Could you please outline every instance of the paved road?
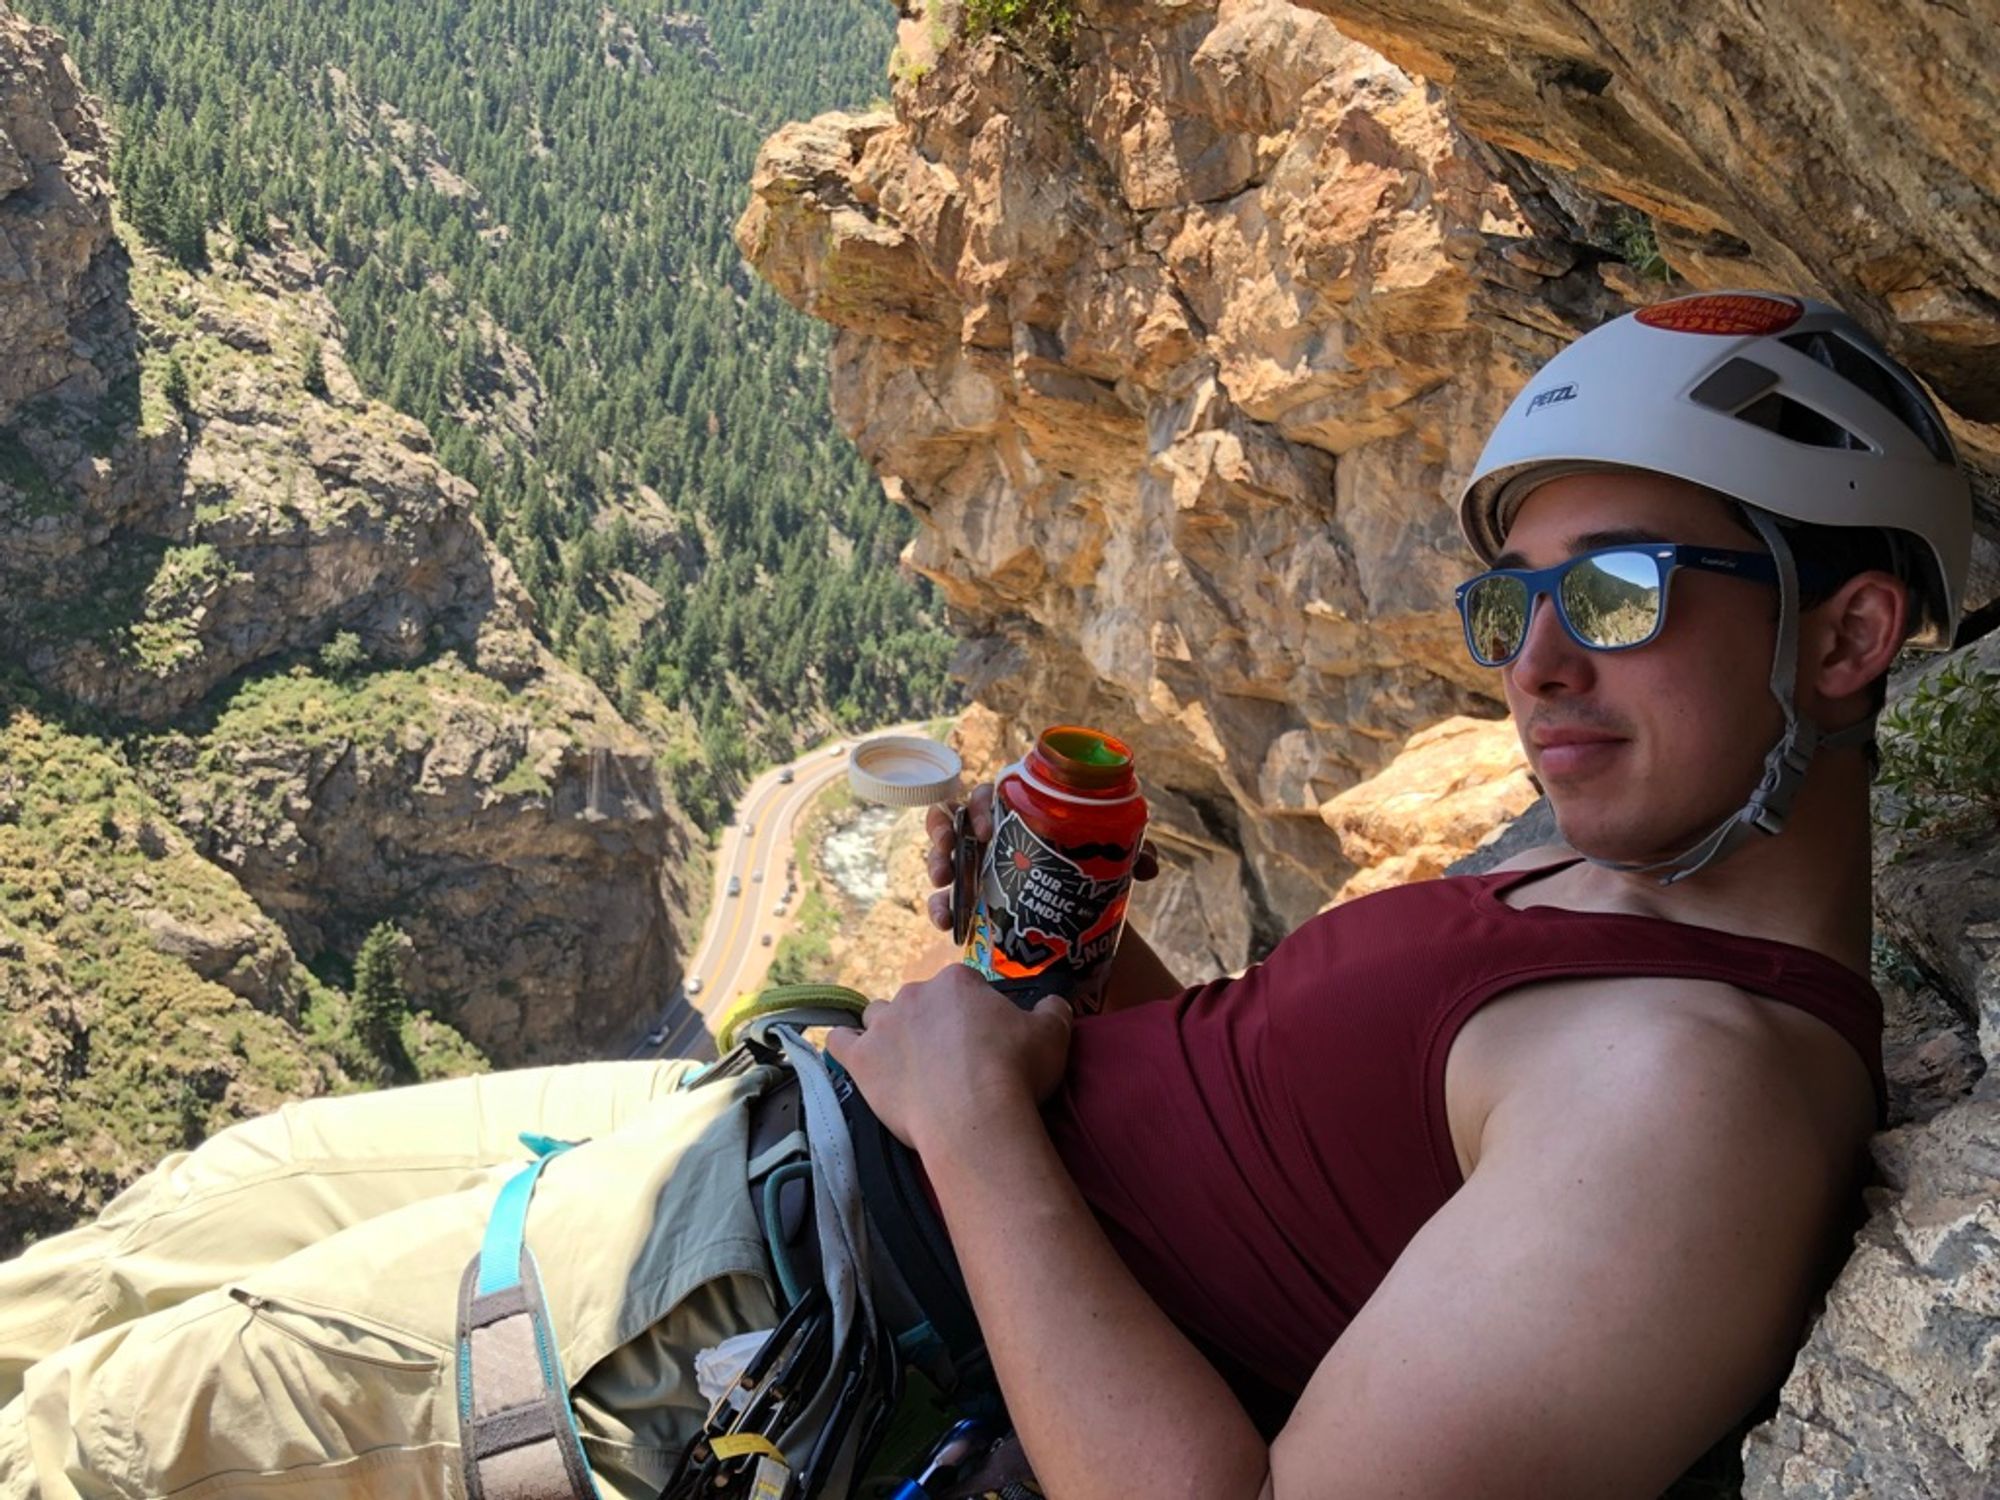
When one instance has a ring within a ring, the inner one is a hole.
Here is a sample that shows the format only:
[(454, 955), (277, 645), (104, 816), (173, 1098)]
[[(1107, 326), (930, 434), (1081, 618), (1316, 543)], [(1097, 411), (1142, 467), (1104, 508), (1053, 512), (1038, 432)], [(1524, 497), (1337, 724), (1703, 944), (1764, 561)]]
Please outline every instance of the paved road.
[[(847, 754), (855, 740), (841, 740), (803, 755), (786, 767), (774, 767), (748, 787), (723, 835), (716, 860), (715, 889), (707, 925), (686, 972), (702, 982), (697, 995), (676, 991), (663, 1022), (665, 1034), (660, 1043), (641, 1043), (633, 1056), (714, 1056), (713, 1028), (741, 992), (757, 988), (767, 974), (777, 942), (795, 921), (797, 897), (785, 899), (787, 914), (781, 919), (773, 911), (787, 887), (787, 871), (798, 821), (821, 791), (847, 774)], [(924, 722), (879, 729), (871, 734), (923, 734)], [(739, 895), (727, 894), (730, 879), (739, 881)], [(794, 774), (791, 783), (779, 779), (786, 768)], [(761, 943), (765, 932), (772, 934), (773, 947)], [(797, 872), (801, 888), (811, 872)]]

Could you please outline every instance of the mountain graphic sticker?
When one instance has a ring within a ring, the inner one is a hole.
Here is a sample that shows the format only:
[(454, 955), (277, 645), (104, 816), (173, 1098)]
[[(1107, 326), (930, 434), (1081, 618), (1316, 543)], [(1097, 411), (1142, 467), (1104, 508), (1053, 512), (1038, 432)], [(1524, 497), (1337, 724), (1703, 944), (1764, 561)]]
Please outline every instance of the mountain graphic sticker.
[(998, 819), (987, 864), (982, 903), (989, 915), (988, 927), (1003, 968), (1029, 972), (1063, 959), (1080, 968), (1092, 963), (1117, 935), (1130, 874), (1100, 881), (1087, 874), (1078, 861), (1105, 861), (1116, 866), (1128, 863), (1131, 851), (1102, 843), (1062, 851), (1040, 838), (1011, 807)]

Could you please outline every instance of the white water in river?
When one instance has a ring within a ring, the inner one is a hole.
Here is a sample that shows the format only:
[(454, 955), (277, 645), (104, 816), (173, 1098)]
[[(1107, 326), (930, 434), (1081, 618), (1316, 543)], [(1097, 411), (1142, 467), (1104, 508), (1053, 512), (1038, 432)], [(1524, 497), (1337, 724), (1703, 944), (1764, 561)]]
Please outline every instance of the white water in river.
[(850, 899), (872, 904), (888, 895), (887, 863), (888, 836), (899, 815), (899, 809), (872, 806), (861, 809), (850, 822), (825, 838), (821, 847), (821, 865), (827, 875)]

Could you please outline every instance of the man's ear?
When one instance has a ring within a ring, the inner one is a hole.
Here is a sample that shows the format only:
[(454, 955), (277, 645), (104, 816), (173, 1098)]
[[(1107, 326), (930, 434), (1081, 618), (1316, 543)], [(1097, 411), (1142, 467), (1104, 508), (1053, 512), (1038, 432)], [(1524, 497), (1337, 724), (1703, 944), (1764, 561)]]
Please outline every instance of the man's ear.
[(1801, 627), (1799, 669), (1800, 687), (1810, 682), (1821, 700), (1839, 700), (1860, 692), (1889, 669), (1905, 638), (1909, 605), (1908, 586), (1889, 572), (1870, 569), (1847, 580), (1832, 595), (1806, 612)]

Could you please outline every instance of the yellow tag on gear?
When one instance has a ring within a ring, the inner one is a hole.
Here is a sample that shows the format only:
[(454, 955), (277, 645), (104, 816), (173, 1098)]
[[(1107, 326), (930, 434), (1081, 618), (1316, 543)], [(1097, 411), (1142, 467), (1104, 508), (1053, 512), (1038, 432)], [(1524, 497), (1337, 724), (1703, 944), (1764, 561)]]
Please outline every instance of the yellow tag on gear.
[(749, 1433), (720, 1435), (709, 1440), (709, 1446), (717, 1458), (732, 1459), (753, 1454), (783, 1462), (783, 1454), (769, 1439), (759, 1434)]

